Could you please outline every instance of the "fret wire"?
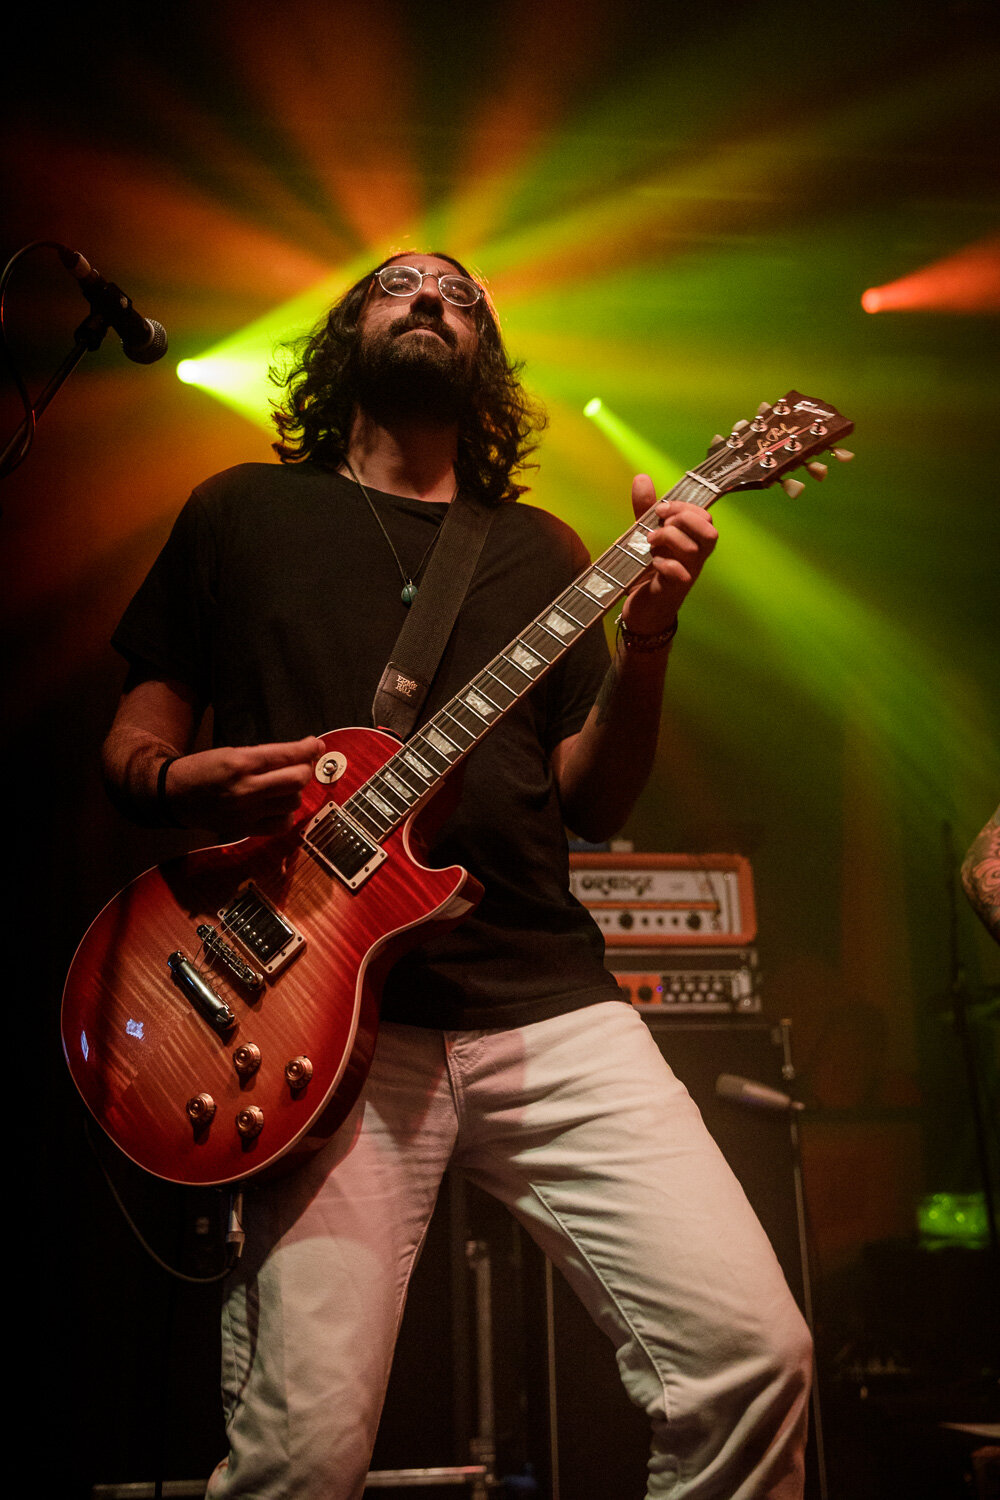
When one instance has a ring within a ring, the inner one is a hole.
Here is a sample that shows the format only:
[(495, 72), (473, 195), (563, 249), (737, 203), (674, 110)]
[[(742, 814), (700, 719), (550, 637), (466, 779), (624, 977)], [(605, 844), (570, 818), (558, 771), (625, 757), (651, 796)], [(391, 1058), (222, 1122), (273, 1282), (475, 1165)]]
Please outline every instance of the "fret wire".
[[(460, 701), (465, 710), (474, 715), (483, 725), (489, 725), (492, 721), (481, 714), (470, 704), (467, 702), (465, 697), (461, 697), (460, 699), (452, 701)], [(475, 689), (465, 689), (466, 692)], [(480, 694), (481, 697), (485, 695)]]
[(560, 599), (556, 601), (549, 613), (554, 611), (562, 614), (579, 630), (585, 629), (585, 622), (576, 619), (568, 609), (562, 602), (562, 595)]
[(426, 730), (422, 730), (419, 738), (410, 743), (420, 743), (420, 757), (427, 762), (431, 770), (434, 770), (437, 777), (441, 776), (442, 772), (434, 767), (431, 759), (432, 755), (443, 762), (446, 768), (450, 768), (452, 762), (432, 744), (424, 742), (426, 738)]
[(611, 550), (616, 550), (622, 554), (632, 565), (637, 567), (641, 572), (648, 564), (639, 559), (635, 553), (628, 550), (619, 543), (616, 542)]
[[(449, 743), (456, 752), (460, 751), (461, 747), (453, 740), (437, 722), (440, 716), (440, 712), (429, 723), (425, 728), (425, 735), (429, 729), (434, 729), (444, 739)], [(445, 752), (439, 751), (437, 753), (448, 761), (449, 766), (452, 762), (448, 758)]]
[(425, 784), (421, 786), (412, 786), (406, 779), (408, 774), (417, 778), (420, 774), (400, 756), (392, 759), (388, 764), (393, 765), (394, 769), (400, 780), (406, 782), (417, 797), (423, 794), (431, 784), (422, 777), (418, 778)]
[[(459, 727), (458, 728), (464, 733), (470, 735), (471, 743), (466, 749), (476, 742), (478, 736), (470, 730), (452, 713), (449, 705), (445, 705), (440, 711), (438, 717), (445, 716)], [(460, 750), (464, 747), (456, 743), (456, 748)]]
[[(548, 657), (542, 649), (542, 643), (537, 639), (530, 639), (533, 631), (537, 634), (544, 631), (546, 635), (551, 635), (552, 631), (546, 631), (540, 620), (536, 618), (519, 636), (516, 644), (521, 646), (531, 657), (539, 659), (541, 665), (549, 665), (553, 658)], [(537, 674), (533, 671), (529, 671), (528, 674), (533, 682), (537, 680)]]
[(377, 792), (388, 801), (394, 801), (402, 804), (403, 810), (408, 810), (411, 804), (406, 798), (393, 787), (386, 773), (387, 767), (383, 768), (369, 779), (368, 785), (375, 784)]
[(424, 782), (427, 786), (431, 786), (437, 774), (432, 766), (425, 764), (425, 769), (429, 772), (428, 776), (424, 776), (418, 768), (411, 765), (408, 756), (424, 765), (420, 757), (416, 752), (411, 742), (401, 750), (397, 752), (393, 759), (405, 764), (408, 770)]
[[(561, 637), (556, 633), (552, 631), (539, 620), (533, 622), (539, 629), (543, 630), (561, 647), (569, 644), (568, 638)], [(553, 658), (552, 660), (546, 663), (549, 665), (558, 658)]]
[[(517, 691), (504, 681), (492, 668), (492, 664), (485, 669), (483, 675), (488, 675), (503, 688), (507, 692), (511, 694), (511, 702), (499, 711), (507, 711), (517, 699), (518, 695)], [(516, 665), (514, 664), (508, 662), (508, 665)], [(495, 662), (500, 658), (494, 658)]]
[[(532, 683), (537, 679), (528, 672), (528, 671), (510, 658), (504, 655), (502, 659), (525, 677)], [(502, 682), (502, 679), (496, 679)]]
[[(486, 691), (480, 680), (477, 677), (470, 686), (488, 703), (495, 709), (497, 713), (501, 713), (502, 710), (499, 704), (495, 703)], [(486, 675), (485, 672), (481, 675)]]
[(391, 828), (391, 822), (381, 826), (383, 820), (374, 813), (360, 807), (357, 799), (362, 797), (362, 790), (356, 793), (345, 806), (345, 810), (349, 810), (352, 817), (369, 835), (377, 840), (384, 838)]
[[(533, 629), (544, 636), (552, 636), (552, 630), (547, 630), (539, 619), (532, 619), (531, 623), (519, 636), (520, 641), (527, 651), (531, 651), (531, 655), (539, 655), (547, 666), (551, 666), (556, 657), (547, 657), (543, 650), (543, 645), (549, 645), (546, 639), (529, 642), (528, 638)], [(558, 635), (552, 638), (558, 640)], [(532, 678), (533, 683), (536, 678)]]
[[(364, 784), (345, 805), (346, 809), (350, 810), (352, 816), (360, 817), (362, 814), (374, 822), (384, 821), (386, 816), (373, 800), (373, 795), (368, 790), (370, 782)], [(355, 811), (355, 802), (360, 803), (360, 811)]]
[(603, 557), (597, 562), (592, 565), (592, 570), (598, 573), (609, 581), (616, 587), (621, 587), (619, 580), (615, 579), (613, 575), (607, 572), (600, 566), (600, 562), (603, 562)]
[[(612, 567), (620, 569), (627, 563), (630, 572), (629, 582), (637, 570), (641, 571), (643, 565), (636, 559), (635, 555), (627, 552), (616, 545), (600, 561), (606, 565), (609, 572)], [(610, 573), (617, 583), (622, 584), (623, 580), (614, 573)]]
[(602, 604), (595, 596), (575, 582), (571, 587), (590, 608), (596, 612), (591, 615), (591, 619), (582, 623), (584, 628), (595, 621), (599, 614), (604, 612)]

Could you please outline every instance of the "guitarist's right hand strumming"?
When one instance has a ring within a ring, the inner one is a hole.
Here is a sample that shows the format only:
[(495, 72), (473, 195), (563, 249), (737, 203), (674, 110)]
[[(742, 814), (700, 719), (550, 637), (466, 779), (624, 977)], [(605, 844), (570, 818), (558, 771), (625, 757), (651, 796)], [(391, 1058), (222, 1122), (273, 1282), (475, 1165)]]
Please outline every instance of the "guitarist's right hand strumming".
[(103, 750), (104, 775), (113, 798), (125, 814), (140, 821), (205, 830), (224, 840), (280, 833), (290, 828), (324, 743), (317, 737), (243, 747), (221, 747), (186, 754), (197, 725), (194, 706), (188, 691), (179, 684), (149, 678), (124, 693)]

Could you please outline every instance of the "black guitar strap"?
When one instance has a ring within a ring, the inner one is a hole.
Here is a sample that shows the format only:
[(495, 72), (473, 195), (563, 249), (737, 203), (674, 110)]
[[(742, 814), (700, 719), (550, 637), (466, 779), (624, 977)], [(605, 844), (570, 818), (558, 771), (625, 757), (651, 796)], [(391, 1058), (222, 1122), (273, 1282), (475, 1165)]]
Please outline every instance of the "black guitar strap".
[(372, 713), (374, 726), (405, 740), (412, 731), (434, 677), (480, 555), (495, 509), (479, 498), (459, 493), (449, 506), (424, 575), (376, 691)]

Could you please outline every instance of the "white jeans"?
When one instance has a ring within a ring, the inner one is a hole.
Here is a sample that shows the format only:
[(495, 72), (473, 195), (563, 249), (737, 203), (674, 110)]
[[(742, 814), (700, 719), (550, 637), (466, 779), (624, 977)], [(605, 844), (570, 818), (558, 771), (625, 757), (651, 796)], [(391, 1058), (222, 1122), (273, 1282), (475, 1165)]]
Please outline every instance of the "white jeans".
[(651, 1417), (653, 1438), (646, 1500), (791, 1500), (801, 1494), (811, 1352), (808, 1335), (770, 1246), (741, 1189), (640, 1017), (623, 1002), (610, 1001), (520, 1029), (446, 1033), (386, 1024), (363, 1099), (335, 1138), (300, 1172), (247, 1194), (247, 1247), (223, 1313), (223, 1384), (231, 1452), (208, 1486), (211, 1500), (356, 1500), (362, 1493), (411, 1271), (421, 1247), (444, 1170), (452, 1159), (472, 1181), (504, 1201), (563, 1273), (614, 1344), (628, 1395)]

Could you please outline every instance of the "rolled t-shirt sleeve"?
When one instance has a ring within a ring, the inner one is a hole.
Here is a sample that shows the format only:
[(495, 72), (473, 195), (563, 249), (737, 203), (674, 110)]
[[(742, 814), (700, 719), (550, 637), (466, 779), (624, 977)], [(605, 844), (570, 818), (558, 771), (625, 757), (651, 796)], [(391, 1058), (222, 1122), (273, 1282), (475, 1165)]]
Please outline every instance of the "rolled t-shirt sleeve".
[(130, 664), (189, 684), (205, 703), (212, 698), (213, 625), (216, 590), (217, 543), (205, 507), (196, 490), (180, 513), (164, 546), (126, 610), (113, 635), (112, 644)]

